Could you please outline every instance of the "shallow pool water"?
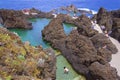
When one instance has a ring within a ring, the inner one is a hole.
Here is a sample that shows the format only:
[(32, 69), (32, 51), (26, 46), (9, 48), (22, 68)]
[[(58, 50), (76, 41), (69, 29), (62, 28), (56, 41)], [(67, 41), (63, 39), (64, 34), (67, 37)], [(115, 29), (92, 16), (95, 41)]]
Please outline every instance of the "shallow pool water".
[(70, 24), (66, 23), (63, 23), (64, 31), (66, 34), (67, 35), (69, 35), (71, 31), (75, 28), (75, 25)]
[[(72, 80), (76, 77), (79, 76), (72, 68), (71, 66), (65, 58), (61, 55), (60, 54), (57, 58), (57, 66), (56, 77), (57, 79), (55, 80)], [(64, 67), (67, 67), (69, 69), (69, 73), (67, 74), (64, 73)]]
[(48, 25), (48, 24), (50, 21), (50, 19), (41, 18), (43, 19), (39, 18), (41, 19), (32, 19), (28, 20), (31, 21), (33, 26), (33, 29), (31, 30), (17, 29), (9, 29), (9, 30), (17, 33), (20, 37), (23, 42), (28, 41), (32, 44), (31, 45), (35, 46), (42, 45), (43, 48), (47, 48), (50, 47), (49, 44), (44, 41), (43, 42), (41, 30), (43, 30), (46, 25)]

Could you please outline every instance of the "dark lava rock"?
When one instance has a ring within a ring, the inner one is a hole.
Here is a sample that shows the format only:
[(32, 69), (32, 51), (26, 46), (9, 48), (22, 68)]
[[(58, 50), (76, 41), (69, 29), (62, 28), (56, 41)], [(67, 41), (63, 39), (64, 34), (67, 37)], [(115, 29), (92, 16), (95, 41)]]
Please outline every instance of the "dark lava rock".
[(113, 54), (117, 52), (118, 51), (114, 44), (108, 39), (110, 38), (107, 38), (104, 34), (100, 33), (96, 35), (91, 38), (91, 40), (93, 43), (96, 49), (98, 49), (103, 48), (106, 44), (106, 49), (107, 49)]
[(91, 80), (119, 80), (118, 77), (117, 75), (116, 77), (117, 73), (116, 69), (110, 66), (110, 64), (107, 64), (103, 65), (97, 62), (94, 62), (94, 64), (93, 62), (89, 68), (91, 74), (93, 74), (90, 76), (94, 78)]
[(100, 8), (97, 15), (97, 19), (96, 19), (98, 24), (100, 25), (104, 25), (105, 26), (107, 31), (110, 31), (112, 28), (112, 21), (111, 14), (107, 12), (107, 10), (103, 8)]
[(79, 34), (89, 37), (91, 37), (99, 32), (95, 31), (97, 30), (92, 29), (91, 25), (92, 26), (91, 20), (86, 16), (84, 15), (79, 16), (77, 19), (73, 19), (73, 18), (67, 15), (63, 15), (64, 19), (64, 22), (72, 24), (76, 26), (79, 33)]
[(115, 44), (114, 46), (113, 43), (103, 34), (100, 33), (96, 35), (91, 38), (91, 40), (95, 47), (97, 51), (97, 55), (101, 56), (105, 61), (110, 62), (112, 58), (112, 54), (115, 54), (117, 51), (116, 46), (115, 48)]
[(42, 31), (43, 38), (47, 41), (50, 41), (52, 43), (50, 44), (55, 44), (57, 40), (60, 40), (65, 38), (66, 36), (64, 32), (63, 26), (62, 22), (64, 21), (62, 19), (58, 17), (58, 18), (53, 19), (50, 23), (48, 23), (50, 24), (43, 28), (45, 29)]
[(97, 31), (91, 28), (92, 24), (90, 19), (84, 15), (82, 15), (77, 19), (74, 21), (77, 23), (74, 23), (78, 26), (77, 30), (78, 29), (79, 34), (86, 36), (91, 37), (99, 32), (97, 32)]
[(3, 24), (3, 21), (1, 17), (0, 18), (0, 24)]
[(44, 75), (43, 80), (55, 80), (56, 78), (56, 58), (54, 50), (52, 48), (49, 48), (44, 50), (48, 55), (48, 61), (47, 59), (46, 64), (43, 70), (41, 71), (43, 71), (42, 75)]
[(100, 8), (97, 15), (93, 15), (95, 16), (91, 19), (94, 20), (96, 19), (98, 24), (101, 26), (104, 25), (105, 26), (107, 31), (111, 33), (109, 33), (110, 35), (111, 36), (116, 39), (120, 42), (120, 10), (107, 11), (106, 9), (102, 8)]
[(118, 40), (120, 43), (120, 18), (114, 18), (113, 21), (113, 25), (111, 26), (113, 26), (111, 31), (113, 32), (109, 35), (111, 36)]
[(32, 23), (28, 22), (27, 20), (21, 11), (10, 10), (4, 9), (0, 9), (0, 15), (2, 19), (2, 25), (6, 28), (19, 28), (28, 29), (32, 29)]
[(71, 12), (70, 11), (76, 12), (74, 13), (78, 12), (78, 11), (75, 5), (71, 4), (71, 5), (66, 7), (62, 7), (59, 9), (64, 10)]
[[(93, 61), (97, 60), (97, 56), (96, 58), (97, 52), (94, 47), (92, 43), (88, 38), (81, 35), (79, 35), (77, 31), (72, 31), (72, 32), (66, 39), (64, 44), (63, 44), (58, 44), (62, 47), (58, 47), (63, 54), (72, 65), (76, 71), (83, 74), (87, 74), (89, 70), (88, 71), (87, 66), (88, 66), (92, 63), (90, 62), (95, 62)], [(62, 45), (65, 45), (63, 47)]]
[(113, 18), (120, 18), (120, 9), (118, 10), (114, 10), (110, 11), (111, 14)]
[[(69, 17), (69, 20), (67, 15), (67, 17), (63, 15), (59, 14), (57, 18), (53, 19), (44, 29), (42, 32), (43, 37), (46, 41), (50, 42), (53, 47), (61, 51), (61, 52), (69, 62), (75, 70), (79, 73), (84, 75), (87, 79), (88, 80), (107, 80), (107, 78), (104, 79), (104, 73), (103, 75), (101, 74), (96, 75), (94, 71), (98, 70), (96, 69), (98, 68), (91, 67), (92, 65), (98, 63), (102, 65), (106, 68), (108, 67), (108, 69), (100, 73), (109, 72), (108, 74), (110, 76), (109, 74), (113, 74), (114, 72), (115, 71), (111, 71), (111, 67), (110, 66), (106, 66), (111, 59), (111, 54), (116, 53), (117, 51), (117, 49), (115, 47), (107, 37), (102, 34), (98, 34), (96, 31), (94, 34), (90, 34), (90, 28), (92, 32), (93, 30), (91, 28), (91, 24), (90, 20), (89, 20), (82, 15), (80, 18), (74, 20)], [(78, 29), (77, 30), (73, 30), (67, 37), (64, 32), (62, 23), (65, 22), (66, 22), (71, 23), (75, 25), (77, 25)], [(117, 78), (118, 77), (113, 77), (118, 75), (116, 74), (113, 75), (115, 76), (110, 75), (112, 76), (109, 78), (116, 80)], [(81, 33), (79, 29), (81, 28), (84, 30), (80, 30), (85, 32), (86, 33)], [(104, 47), (102, 46), (106, 45), (106, 49), (102, 48), (98, 48), (100, 47)], [(99, 70), (100, 69), (102, 68), (98, 66)], [(107, 73), (105, 74), (106, 76), (107, 74)], [(70, 19), (70, 22), (69, 21)], [(98, 77), (99, 76), (101, 77)]]
[[(27, 18), (53, 18), (55, 16), (51, 14), (53, 13), (51, 12), (43, 12), (37, 9), (33, 8), (31, 8), (30, 11), (30, 15), (26, 15)], [(37, 13), (34, 15), (32, 15), (32, 13)]]

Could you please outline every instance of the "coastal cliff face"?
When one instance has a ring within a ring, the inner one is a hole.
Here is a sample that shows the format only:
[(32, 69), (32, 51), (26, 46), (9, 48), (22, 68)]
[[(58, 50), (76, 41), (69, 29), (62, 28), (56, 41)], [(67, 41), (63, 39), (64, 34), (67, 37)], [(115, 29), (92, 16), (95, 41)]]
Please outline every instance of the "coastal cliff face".
[(53, 18), (54, 17), (51, 12), (46, 12), (48, 13), (40, 11), (34, 8), (33, 8), (28, 10), (30, 12), (25, 12), (21, 10), (20, 11), (16, 10), (10, 10), (4, 9), (0, 9), (0, 24), (1, 24), (6, 28), (13, 28), (28, 29), (32, 29), (33, 27), (32, 28), (32, 23), (28, 22), (28, 19), (31, 18)]
[(0, 9), (0, 23), (6, 28), (19, 28), (28, 29), (32, 29), (32, 24), (29, 22), (27, 20), (21, 11), (9, 10), (4, 9)]
[(100, 25), (104, 25), (105, 26), (107, 31), (109, 31), (107, 32), (111, 31), (113, 32), (109, 35), (116, 39), (120, 42), (120, 15), (119, 17), (120, 13), (120, 10), (107, 11), (106, 9), (102, 8), (100, 8), (97, 15), (94, 16), (94, 18), (98, 21), (96, 22)]
[[(30, 46), (29, 42), (22, 43), (19, 37), (14, 33), (10, 32), (4, 28), (0, 28), (0, 79), (5, 80), (32, 80), (30, 79), (37, 80), (55, 80), (56, 70), (56, 59), (54, 53), (51, 49), (47, 50), (43, 50), (42, 47), (39, 46), (37, 47)], [(51, 56), (50, 54), (51, 52)]]
[[(114, 68), (109, 65), (109, 61), (111, 60), (111, 54), (115, 54), (117, 51), (116, 47), (115, 47), (109, 39), (104, 35), (99, 33), (91, 28), (92, 25), (90, 19), (82, 15), (78, 19), (74, 19), (67, 17), (65, 16), (67, 15), (58, 15), (58, 17), (52, 20), (51, 21), (43, 30), (42, 33), (43, 37), (45, 40), (50, 42), (53, 47), (61, 51), (61, 52), (69, 62), (72, 66), (78, 73), (83, 74), (86, 78), (88, 80), (117, 80), (118, 78), (117, 72), (115, 68)], [(71, 23), (77, 26), (77, 29), (72, 31), (68, 36), (66, 35), (65, 35), (62, 24), (64, 22)]]

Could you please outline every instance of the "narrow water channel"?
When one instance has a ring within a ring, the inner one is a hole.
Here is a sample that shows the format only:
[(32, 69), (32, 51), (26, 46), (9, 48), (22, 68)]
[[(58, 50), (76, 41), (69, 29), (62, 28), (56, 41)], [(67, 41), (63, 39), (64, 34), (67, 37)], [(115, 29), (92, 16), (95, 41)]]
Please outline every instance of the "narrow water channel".
[[(18, 34), (23, 42), (28, 41), (29, 41), (32, 46), (35, 46), (42, 45), (42, 46), (44, 49), (47, 48), (51, 47), (49, 44), (44, 41), (43, 41), (42, 37), (42, 33), (41, 32), (44, 28), (45, 26), (49, 24), (50, 20), (50, 19), (41, 18), (39, 19), (30, 19), (31, 23), (32, 21), (33, 28), (32, 30), (16, 29), (9, 29), (10, 31), (15, 32)], [(65, 58), (61, 55), (57, 56), (57, 61), (56, 65), (57, 67), (56, 76), (56, 80), (85, 80), (80, 77), (82, 76), (80, 76), (73, 70), (71, 66)], [(63, 26), (64, 26), (64, 30), (67, 35), (71, 32), (69, 31), (72, 31), (73, 27), (73, 25), (68, 24), (64, 23)], [(63, 69), (64, 66), (68, 67), (70, 71), (68, 75), (65, 75)]]

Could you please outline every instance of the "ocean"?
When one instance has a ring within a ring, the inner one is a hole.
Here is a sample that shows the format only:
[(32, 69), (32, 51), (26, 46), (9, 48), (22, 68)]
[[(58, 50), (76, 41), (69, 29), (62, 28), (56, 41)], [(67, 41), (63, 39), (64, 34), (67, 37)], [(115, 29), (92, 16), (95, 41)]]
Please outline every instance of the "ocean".
[(0, 0), (0, 8), (13, 9), (18, 10), (27, 8), (31, 8), (33, 7), (40, 10), (44, 11), (48, 11), (47, 12), (53, 9), (59, 8), (59, 7), (63, 6), (67, 6), (71, 4), (75, 5), (77, 8), (88, 8), (92, 10), (98, 11), (99, 8), (102, 7), (106, 8), (108, 10), (115, 10), (120, 8), (120, 0)]

